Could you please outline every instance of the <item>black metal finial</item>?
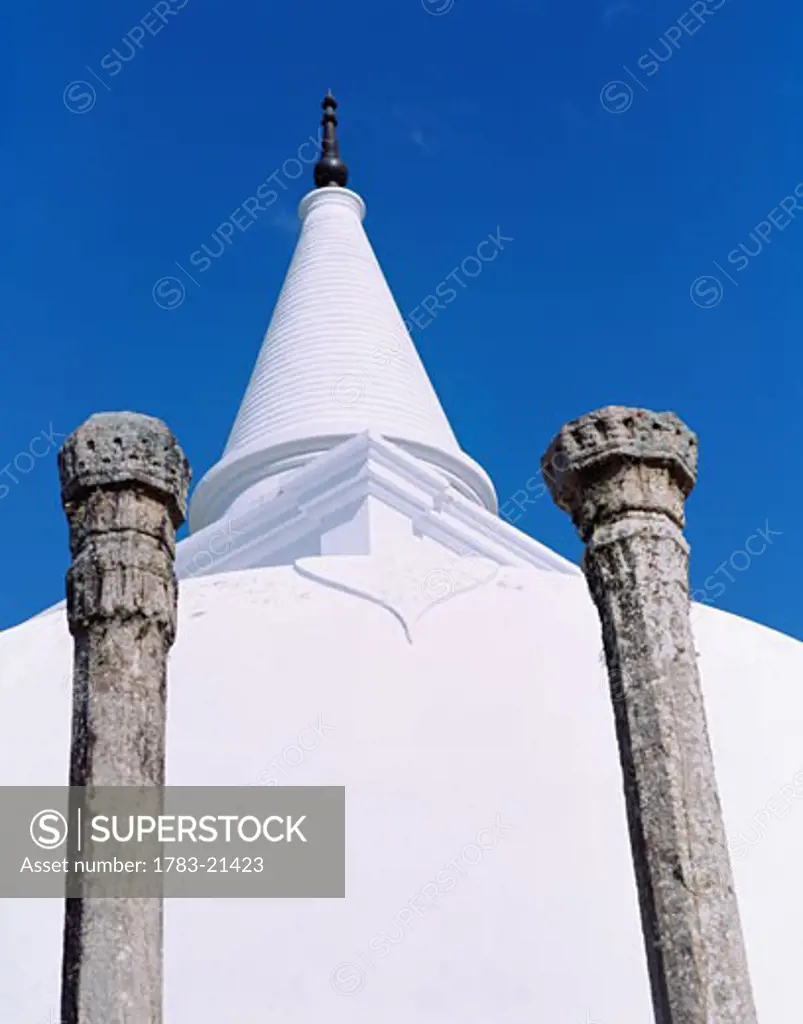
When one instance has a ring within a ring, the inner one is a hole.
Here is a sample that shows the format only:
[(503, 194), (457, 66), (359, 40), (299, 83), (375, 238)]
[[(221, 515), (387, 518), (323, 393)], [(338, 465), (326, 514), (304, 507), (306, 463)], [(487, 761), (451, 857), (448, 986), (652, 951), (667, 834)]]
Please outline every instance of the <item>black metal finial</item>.
[(314, 169), (315, 186), (319, 188), (331, 185), (346, 187), (348, 172), (347, 166), (340, 160), (336, 128), (338, 122), (335, 113), (337, 103), (330, 90), (322, 102), (323, 116), (321, 123), (323, 128), (321, 156)]

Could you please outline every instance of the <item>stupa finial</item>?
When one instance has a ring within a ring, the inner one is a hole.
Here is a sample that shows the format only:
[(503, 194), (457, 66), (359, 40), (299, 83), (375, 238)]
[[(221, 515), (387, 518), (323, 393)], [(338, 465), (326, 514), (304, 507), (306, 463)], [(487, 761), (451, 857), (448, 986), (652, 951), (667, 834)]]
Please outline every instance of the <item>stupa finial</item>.
[(348, 179), (348, 168), (339, 158), (339, 147), (336, 133), (337, 119), (335, 112), (337, 103), (330, 89), (322, 102), (323, 114), (321, 123), (323, 128), (321, 156), (314, 169), (314, 179), (317, 188), (333, 185), (345, 187)]

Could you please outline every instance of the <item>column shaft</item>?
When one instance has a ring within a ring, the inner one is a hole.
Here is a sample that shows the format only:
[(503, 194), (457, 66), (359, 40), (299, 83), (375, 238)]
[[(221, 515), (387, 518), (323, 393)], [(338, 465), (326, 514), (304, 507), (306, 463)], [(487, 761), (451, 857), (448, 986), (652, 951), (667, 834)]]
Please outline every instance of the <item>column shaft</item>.
[(695, 481), (697, 440), (674, 415), (610, 407), (569, 424), (558, 434), (544, 458), (544, 468), (555, 501), (570, 513), (586, 545), (582, 566), (601, 620), (623, 777), (626, 807), (656, 1024), (757, 1024), (689, 616), (688, 547), (682, 533), (685, 500)]
[[(93, 792), (99, 787), (164, 787), (165, 773), (166, 665), (176, 626), (175, 531), (183, 520), (188, 478), (186, 459), (168, 429), (158, 421), (128, 413), (94, 416), (66, 441), (60, 456), (63, 501), (69, 521), (73, 561), (67, 577), (68, 618), (75, 645), (70, 786), (85, 788), (80, 802), (85, 818), (93, 812)], [(103, 875), (82, 875), (66, 899), (62, 999), (62, 1024), (162, 1024), (162, 900), (158, 898), (107, 898)], [(102, 852), (102, 847), (85, 851), (87, 860)]]

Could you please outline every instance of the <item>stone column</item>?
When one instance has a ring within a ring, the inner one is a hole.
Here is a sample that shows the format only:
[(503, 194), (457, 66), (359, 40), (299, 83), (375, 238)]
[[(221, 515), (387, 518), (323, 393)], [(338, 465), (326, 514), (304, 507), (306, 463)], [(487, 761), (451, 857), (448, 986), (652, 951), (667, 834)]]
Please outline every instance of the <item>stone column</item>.
[[(76, 787), (98, 787), (163, 787), (165, 777), (166, 661), (176, 630), (177, 585), (174, 573), (175, 532), (184, 520), (189, 479), (187, 460), (174, 437), (161, 421), (134, 413), (94, 415), (66, 440), (59, 455), (62, 501), (69, 521), (72, 564), (67, 576), (67, 613), (75, 648), (70, 786)], [(62, 1024), (162, 1024), (162, 900), (158, 898), (102, 898), (103, 880), (86, 877), (80, 881), (80, 892), (66, 899), (62, 988)]]
[(697, 439), (674, 414), (610, 406), (565, 425), (553, 441), (541, 462), (553, 499), (570, 514), (586, 547), (582, 566), (601, 620), (623, 776), (626, 805), (656, 1023), (661, 1024), (755, 1024), (756, 1016), (704, 709), (689, 613), (688, 546), (683, 536), (685, 501), (696, 480)]

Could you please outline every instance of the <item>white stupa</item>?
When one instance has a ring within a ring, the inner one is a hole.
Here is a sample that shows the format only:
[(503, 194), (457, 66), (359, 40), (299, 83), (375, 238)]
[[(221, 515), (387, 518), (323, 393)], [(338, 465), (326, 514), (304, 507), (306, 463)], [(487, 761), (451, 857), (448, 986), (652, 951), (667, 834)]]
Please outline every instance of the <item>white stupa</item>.
[[(224, 455), (194, 490), (190, 536), (179, 547), (179, 628), (169, 674), (168, 782), (174, 785), (345, 785), (347, 789), (347, 897), (343, 900), (171, 900), (165, 908), (166, 1024), (591, 1024), (648, 1024), (652, 1015), (617, 751), (597, 616), (578, 568), (498, 518), (493, 487), (485, 472), (460, 448), (414, 347), (363, 229), (364, 200), (345, 187), (345, 170), (334, 155), (319, 166), (319, 186), (301, 201), (302, 234)], [(770, 629), (697, 605), (692, 611), (709, 722), (758, 1011), (761, 1024), (788, 1024), (799, 1017), (803, 905), (803, 644)], [(69, 759), (72, 643), (62, 605), (0, 635), (0, 777), (5, 785), (66, 785)], [(58, 1022), (63, 902), (33, 899), (4, 901), (0, 915), (0, 1021), (15, 1024)]]

